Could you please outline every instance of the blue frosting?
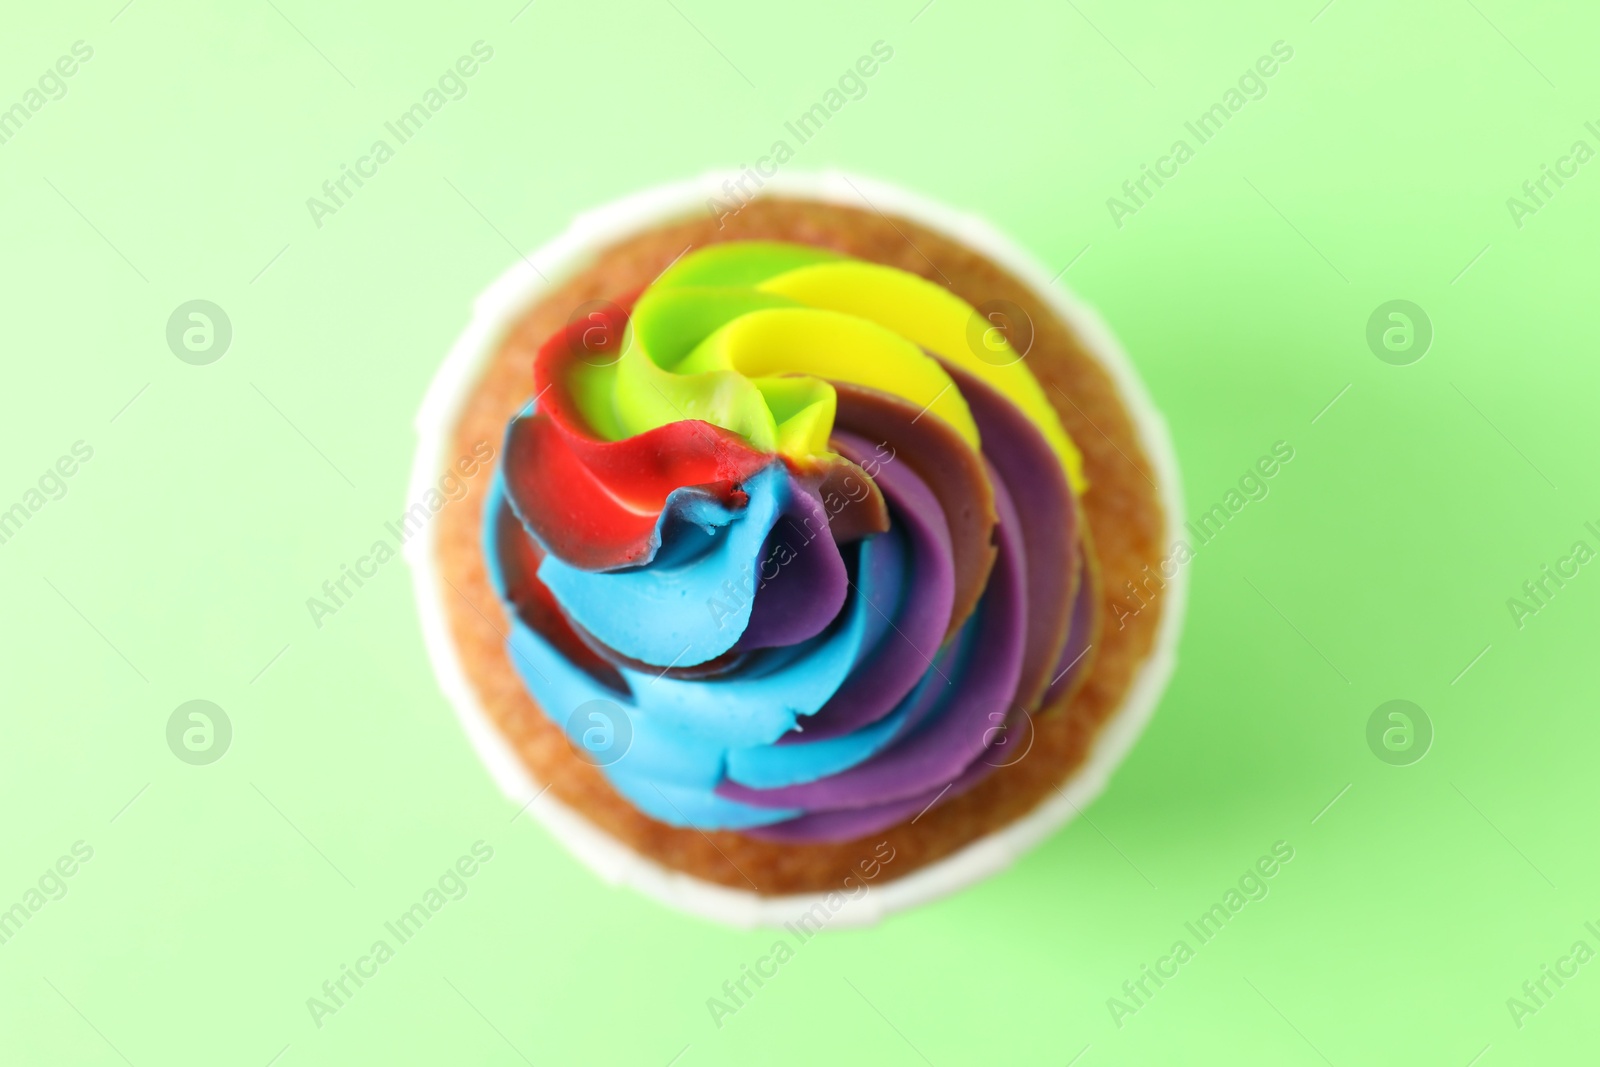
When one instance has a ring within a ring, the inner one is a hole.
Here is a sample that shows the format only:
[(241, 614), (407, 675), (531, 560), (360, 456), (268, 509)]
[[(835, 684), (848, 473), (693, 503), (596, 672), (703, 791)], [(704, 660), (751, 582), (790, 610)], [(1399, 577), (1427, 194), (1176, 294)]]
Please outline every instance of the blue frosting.
[(662, 667), (699, 665), (730, 650), (748, 624), (754, 600), (750, 595), (725, 596), (726, 590), (754, 590), (763, 545), (789, 500), (789, 478), (781, 460), (776, 460), (743, 483), (749, 504), (736, 510), (679, 488), (669, 496), (656, 529), (661, 545), (650, 565), (620, 571), (598, 572), (578, 569), (550, 554), (539, 567), (539, 578), (567, 609), (572, 619), (606, 644), (632, 659)]
[[(819, 710), (882, 641), (892, 639), (896, 614), (903, 605), (908, 552), (902, 535), (894, 531), (863, 540), (847, 557), (854, 556), (849, 596), (838, 616), (818, 635), (795, 645), (750, 653), (737, 671), (716, 680), (716, 700), (707, 701), (704, 682), (618, 663), (627, 691), (620, 693), (569, 659), (513, 612), (508, 643), (514, 665), (538, 704), (580, 750), (586, 721), (567, 723), (569, 712), (595, 700), (607, 700), (623, 712), (631, 727), (631, 744), (624, 758), (601, 767), (616, 790), (649, 816), (672, 825), (737, 829), (781, 822), (804, 814), (799, 809), (756, 807), (717, 796), (713, 789), (727, 777), (758, 788), (815, 780), (868, 759), (899, 735), (916, 707), (924, 705), (945, 682), (933, 671), (890, 715), (853, 734), (814, 743), (774, 745)], [(787, 473), (778, 465), (761, 470), (745, 484), (753, 516), (702, 512), (704, 527), (686, 522), (665, 527), (661, 554), (648, 566), (625, 572), (583, 572), (546, 558), (538, 574), (567, 605), (568, 591), (587, 581), (627, 591), (573, 618), (603, 640), (629, 628), (647, 633), (646, 620), (628, 618), (642, 603), (670, 604), (666, 590), (693, 590), (675, 596), (705, 599), (721, 591), (730, 570), (744, 574), (755, 565), (786, 496)], [(484, 554), (492, 584), (504, 599), (506, 587), (494, 520), (506, 498), (498, 472), (485, 504)], [(683, 629), (705, 640), (714, 631), (725, 649), (733, 646), (751, 612), (747, 601), (737, 623), (724, 615), (724, 632), (686, 622)], [(673, 615), (715, 618), (711, 612), (678, 609)], [(697, 551), (682, 547), (692, 536), (702, 539)], [(619, 640), (619, 652), (636, 653)]]

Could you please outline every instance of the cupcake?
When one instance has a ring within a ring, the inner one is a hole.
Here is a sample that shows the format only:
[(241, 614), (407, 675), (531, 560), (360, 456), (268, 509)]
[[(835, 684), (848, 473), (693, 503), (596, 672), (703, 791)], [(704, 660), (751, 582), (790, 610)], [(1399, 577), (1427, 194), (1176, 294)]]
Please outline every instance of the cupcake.
[(471, 739), (505, 791), (599, 873), (683, 909), (734, 924), (859, 924), (951, 891), (1004, 867), (1090, 801), (1144, 724), (1172, 667), (1185, 575), (1168, 560), (1178, 483), (1164, 428), (1104, 327), (984, 225), (880, 185), (838, 175), (772, 181), (734, 212), (719, 204), (723, 174), (639, 195), (587, 216), (490, 287), (423, 404), (413, 498), (449, 479), (463, 488), (407, 544), (430, 657)]

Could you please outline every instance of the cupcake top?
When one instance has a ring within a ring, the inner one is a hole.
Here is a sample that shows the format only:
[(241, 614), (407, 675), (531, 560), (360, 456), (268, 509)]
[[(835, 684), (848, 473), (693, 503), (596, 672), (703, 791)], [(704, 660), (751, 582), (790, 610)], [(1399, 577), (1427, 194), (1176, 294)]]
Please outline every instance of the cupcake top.
[(512, 618), (511, 657), (534, 699), (633, 805), (663, 823), (795, 841), (850, 840), (916, 816), (1025, 754), (1031, 713), (1058, 698), (1084, 669), (1094, 614), (1075, 494), (1083, 489), (1080, 458), (1044, 391), (1006, 335), (1016, 308), (982, 314), (937, 284), (912, 274), (805, 245), (734, 241), (690, 252), (639, 293), (585, 306), (537, 353), (529, 403), (508, 427), (503, 464), (487, 503), (484, 532), (490, 575)]

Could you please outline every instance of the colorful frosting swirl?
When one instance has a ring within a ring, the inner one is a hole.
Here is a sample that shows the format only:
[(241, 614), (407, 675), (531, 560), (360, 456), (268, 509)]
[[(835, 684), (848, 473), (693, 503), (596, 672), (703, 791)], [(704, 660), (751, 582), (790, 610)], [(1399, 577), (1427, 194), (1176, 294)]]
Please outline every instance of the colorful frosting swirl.
[(509, 425), (502, 469), (486, 506), (484, 541), (491, 577), (510, 611), (512, 658), (535, 701), (584, 750), (591, 706), (619, 712), (632, 737), (620, 759), (597, 759), (613, 786), (642, 812), (665, 823), (793, 841), (848, 840), (893, 825), (954, 797), (1021, 755), (1029, 714), (1063, 691), (1084, 668), (1094, 615), (1075, 495), (1082, 487), (1081, 460), (1041, 387), (1000, 331), (948, 290), (912, 274), (802, 245), (736, 241), (689, 253), (633, 298), (592, 305), (542, 347), (534, 364), (533, 400)]

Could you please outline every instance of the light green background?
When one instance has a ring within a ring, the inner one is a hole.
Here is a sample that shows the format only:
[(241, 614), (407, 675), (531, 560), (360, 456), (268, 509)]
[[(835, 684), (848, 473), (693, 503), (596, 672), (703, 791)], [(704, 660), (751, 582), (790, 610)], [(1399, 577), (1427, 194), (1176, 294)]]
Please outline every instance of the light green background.
[[(0, 106), (8, 106), (80, 38), (95, 55), (0, 151), (1, 343), (0, 508), (17, 501), (80, 438), (95, 455), (0, 551), (2, 908), (81, 838), (95, 854), (0, 952), (0, 1063), (17, 1064), (679, 1063), (1482, 1064), (1593, 1062), (1600, 963), (1590, 963), (1519, 1029), (1505, 1002), (1600, 920), (1594, 687), (1600, 575), (1589, 565), (1519, 631), (1505, 602), (1597, 523), (1595, 269), (1600, 163), (1590, 163), (1518, 230), (1505, 201), (1600, 119), (1593, 19), (1558, 5), (1469, 0), (1202, 3), (826, 2), (774, 7), (707, 0), (360, 5), (105, 1), (8, 7), (0, 40)], [(877, 927), (813, 940), (719, 1030), (705, 1001), (773, 942), (684, 916), (598, 881), (500, 795), (470, 749), (425, 660), (408, 575), (393, 561), (319, 631), (304, 602), (402, 511), (418, 401), (483, 285), (581, 211), (650, 184), (751, 161), (879, 38), (895, 57), (791, 164), (878, 176), (989, 217), (1105, 313), (1169, 418), (1192, 510), (1214, 502), (1277, 440), (1296, 457), (1196, 560), (1179, 670), (1144, 738), (1091, 811), (1000, 878)], [(480, 38), (495, 58), (321, 230), (304, 203)], [(305, 1003), (479, 838), (495, 859), (320, 1030)], [(1252, 903), (1119, 1030), (1106, 1003), (1280, 838), (1296, 855)], [(1105, 203), (1279, 39), (1295, 56), (1142, 210), (1117, 229)], [(180, 363), (163, 339), (171, 310), (195, 297), (216, 301), (233, 320), (232, 348), (210, 367)], [(1418, 702), (1437, 730), (1426, 759), (1393, 768), (1366, 748), (1367, 716), (1392, 697)], [(1437, 334), (1422, 362), (1394, 368), (1365, 347), (1368, 314), (1394, 297), (1426, 308)], [(226, 708), (235, 738), (220, 763), (192, 768), (166, 748), (167, 716), (194, 697)]]

